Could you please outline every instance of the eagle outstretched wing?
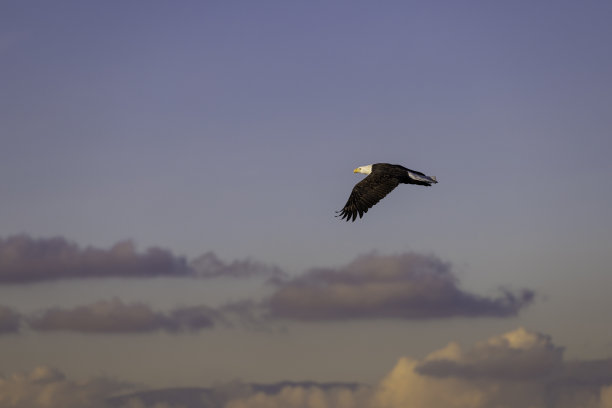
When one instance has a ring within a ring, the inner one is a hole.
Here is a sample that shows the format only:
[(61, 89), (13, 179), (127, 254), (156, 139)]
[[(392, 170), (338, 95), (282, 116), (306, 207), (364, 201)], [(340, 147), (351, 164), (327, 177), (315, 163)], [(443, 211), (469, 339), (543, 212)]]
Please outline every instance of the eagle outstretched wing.
[(387, 174), (376, 173), (372, 173), (355, 185), (343, 209), (337, 212), (336, 216), (347, 221), (355, 221), (359, 214), (359, 219), (373, 206), (397, 187), (399, 183), (398, 179)]

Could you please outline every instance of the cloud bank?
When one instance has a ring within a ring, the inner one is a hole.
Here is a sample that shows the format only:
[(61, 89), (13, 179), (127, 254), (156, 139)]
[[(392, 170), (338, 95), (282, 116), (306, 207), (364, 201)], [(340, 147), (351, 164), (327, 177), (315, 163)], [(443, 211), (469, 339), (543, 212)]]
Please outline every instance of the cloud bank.
[[(83, 249), (60, 238), (36, 240), (21, 235), (0, 242), (0, 282), (30, 282), (67, 277), (118, 277), (188, 276), (208, 278), (227, 276), (240, 278), (269, 275), (272, 294), (260, 301), (242, 300), (213, 308), (202, 305), (180, 308), (167, 313), (152, 310), (148, 305), (141, 303), (127, 304), (118, 299), (101, 301), (68, 309), (55, 307), (25, 319), (32, 330), (43, 331), (65, 330), (86, 333), (143, 333), (161, 330), (172, 333), (191, 332), (213, 327), (221, 323), (226, 326), (237, 325), (250, 330), (270, 330), (288, 320), (301, 321), (320, 321), (393, 318), (398, 319), (433, 319), (457, 317), (490, 317), (503, 318), (513, 316), (533, 301), (534, 292), (526, 289), (517, 292), (502, 290), (494, 298), (463, 291), (450, 265), (431, 255), (408, 253), (393, 255), (370, 254), (358, 257), (345, 267), (312, 269), (289, 280), (280, 269), (248, 260), (225, 263), (211, 253), (204, 254), (190, 265), (166, 250), (151, 249), (140, 255), (130, 242), (118, 243), (108, 250), (88, 248)], [(21, 316), (7, 308), (0, 308), (0, 333), (17, 332)]]
[(504, 290), (496, 297), (486, 297), (463, 291), (449, 264), (434, 256), (409, 253), (394, 255), (379, 255), (375, 253), (359, 257), (354, 261), (342, 268), (313, 269), (291, 280), (276, 280), (277, 289), (266, 303), (272, 317), (311, 321), (386, 318), (415, 319), (427, 319), (457, 317), (513, 317), (524, 307), (533, 302), (534, 292), (526, 289), (518, 292)]
[[(140, 253), (131, 241), (122, 241), (107, 249), (88, 247), (83, 248), (60, 237), (35, 239), (24, 234), (0, 240), (0, 284), (31, 283), (58, 279), (120, 277), (126, 278), (177, 277), (206, 278), (229, 277), (236, 278), (267, 277), (274, 286), (273, 294), (261, 303), (250, 302), (258, 311), (249, 311), (244, 307), (249, 301), (242, 301), (235, 311), (242, 309), (244, 320), (249, 317), (252, 326), (257, 326), (252, 315), (265, 315), (269, 318), (310, 321), (389, 318), (408, 319), (429, 319), (459, 317), (512, 317), (534, 300), (534, 292), (527, 289), (513, 291), (501, 289), (496, 296), (484, 296), (463, 291), (450, 265), (431, 255), (408, 253), (393, 255), (368, 254), (359, 257), (345, 267), (312, 269), (290, 280), (280, 268), (249, 260), (222, 261), (212, 252), (205, 253), (190, 262), (166, 249), (150, 248)], [(164, 319), (149, 312), (146, 327), (165, 327)], [(52, 310), (43, 320), (65, 320), (66, 311)], [(91, 314), (93, 308), (77, 310), (80, 315)], [(129, 312), (142, 314), (144, 319), (145, 313), (132, 307)], [(77, 311), (73, 311), (71, 320), (76, 320)]]
[(223, 319), (219, 313), (211, 308), (200, 306), (175, 309), (169, 313), (156, 312), (147, 305), (142, 303), (127, 304), (116, 298), (109, 301), (104, 300), (70, 309), (54, 308), (48, 309), (39, 315), (28, 319), (29, 324), (32, 329), (40, 331), (72, 331), (84, 333), (144, 333), (158, 331), (165, 331), (171, 333), (194, 332), (204, 329), (211, 328)]
[(123, 277), (127, 278), (168, 277), (194, 277), (209, 278), (225, 276), (238, 278), (258, 276), (271, 277), (284, 275), (280, 269), (250, 260), (239, 260), (228, 263), (221, 261), (213, 253), (209, 252), (195, 259), (191, 264), (183, 257), (178, 256), (166, 249), (152, 247), (141, 253), (137, 251), (135, 244), (129, 240), (118, 242), (108, 249), (102, 249), (91, 247), (82, 247), (61, 237), (47, 238), (33, 238), (27, 235), (16, 235), (4, 239), (0, 238), (0, 284), (29, 283), (61, 279), (78, 278), (104, 278)]
[(16, 374), (0, 378), (0, 406), (18, 408), (41, 406), (48, 408), (145, 408), (153, 407), (228, 408), (486, 408), (494, 407), (513, 408), (612, 408), (612, 359), (585, 361), (564, 361), (563, 348), (554, 344), (549, 336), (520, 328), (513, 331), (489, 338), (466, 349), (453, 342), (420, 360), (403, 356), (387, 375), (373, 386), (335, 383), (282, 383), (266, 385), (234, 384), (212, 388), (171, 389), (153, 390), (117, 396), (117, 392), (130, 389), (128, 384), (108, 379), (81, 381), (70, 380), (58, 370), (44, 366), (38, 367), (28, 374)]
[[(554, 345), (549, 336), (519, 328), (511, 332), (493, 337), (465, 351), (454, 342), (419, 361), (403, 357), (388, 376), (381, 382), (378, 392), (373, 398), (373, 403), (381, 407), (411, 406), (445, 407), (482, 407), (501, 406), (510, 408), (517, 407), (581, 407), (597, 408), (608, 407), (612, 402), (605, 397), (612, 387), (612, 368), (603, 377), (597, 367), (589, 366), (588, 362), (568, 363), (563, 360), (563, 348)], [(596, 365), (607, 365), (610, 369), (610, 360), (598, 360)], [(577, 374), (584, 381), (576, 382), (571, 379)], [(401, 384), (409, 385), (404, 389)]]
[(408, 357), (401, 358), (393, 369), (375, 387), (356, 390), (338, 389), (331, 392), (320, 387), (286, 387), (276, 394), (257, 393), (231, 400), (225, 404), (225, 408), (328, 408), (337, 407), (370, 408), (486, 408), (494, 407), (515, 408), (612, 408), (612, 360), (569, 362), (563, 360), (563, 348), (554, 345), (549, 336), (519, 328), (514, 331), (490, 338), (465, 351), (455, 342), (419, 361)]

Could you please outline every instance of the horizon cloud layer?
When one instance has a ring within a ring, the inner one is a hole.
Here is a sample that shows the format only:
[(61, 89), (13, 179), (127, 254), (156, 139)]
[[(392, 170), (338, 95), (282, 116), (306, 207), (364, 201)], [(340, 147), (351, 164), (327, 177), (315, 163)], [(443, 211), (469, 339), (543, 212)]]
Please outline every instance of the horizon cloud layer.
[(77, 381), (69, 379), (59, 370), (46, 366), (37, 367), (27, 374), (16, 373), (9, 376), (0, 376), (0, 405), (10, 403), (13, 408), (28, 408), (41, 402), (48, 408), (142, 408), (187, 406), (201, 408), (482, 408), (495, 406), (509, 408), (576, 408), (612, 408), (612, 359), (585, 361), (564, 361), (563, 348), (554, 344), (550, 336), (521, 328), (489, 338), (469, 348), (464, 348), (453, 342), (421, 359), (401, 357), (387, 375), (371, 386), (348, 383), (317, 383), (285, 381), (269, 385), (235, 383), (206, 388), (173, 388), (139, 391), (118, 395), (118, 391), (129, 391), (134, 386), (117, 380), (105, 378)]

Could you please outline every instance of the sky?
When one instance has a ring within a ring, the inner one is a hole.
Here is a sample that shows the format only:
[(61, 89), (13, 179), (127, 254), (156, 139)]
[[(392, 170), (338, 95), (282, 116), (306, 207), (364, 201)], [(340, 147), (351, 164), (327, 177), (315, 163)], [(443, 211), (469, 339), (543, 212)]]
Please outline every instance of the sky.
[[(398, 1), (224, 2), (187, 0), (180, 2), (4, 1), (0, 10), (0, 407), (170, 407), (402, 407), (573, 406), (612, 407), (612, 328), (610, 324), (612, 265), (612, 162), (608, 156), (612, 149), (612, 4), (603, 1), (507, 2)], [(380, 162), (400, 164), (439, 179), (434, 187), (400, 186), (353, 224), (334, 217), (362, 175), (352, 173), (355, 167)], [(116, 399), (112, 395), (196, 386), (196, 403), (139, 395)], [(519, 399), (516, 383), (533, 387)]]

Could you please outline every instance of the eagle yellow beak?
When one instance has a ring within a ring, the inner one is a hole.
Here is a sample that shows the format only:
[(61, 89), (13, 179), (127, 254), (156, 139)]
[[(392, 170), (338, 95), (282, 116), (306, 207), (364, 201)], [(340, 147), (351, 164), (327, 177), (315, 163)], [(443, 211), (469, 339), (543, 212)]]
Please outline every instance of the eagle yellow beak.
[(359, 173), (360, 172), (360, 168), (357, 168), (352, 171), (355, 173)]

